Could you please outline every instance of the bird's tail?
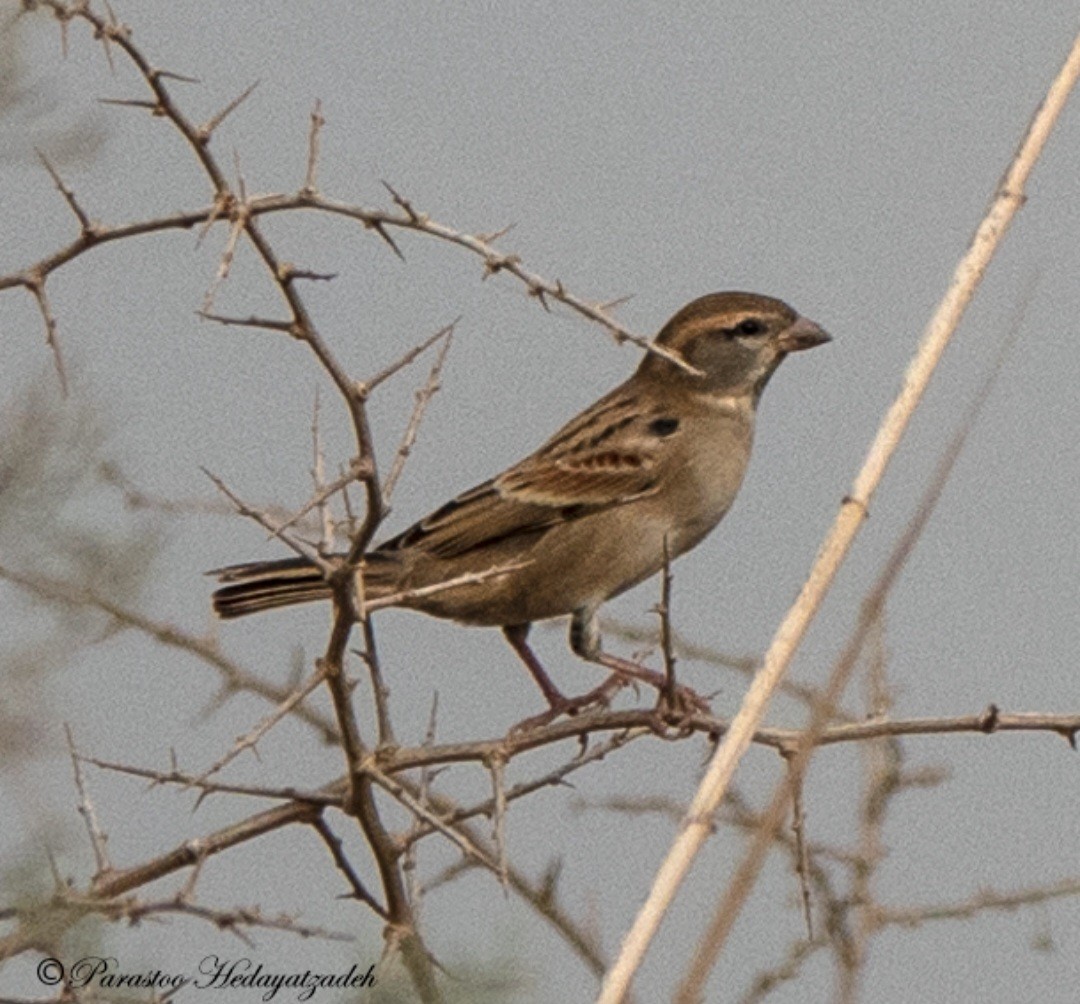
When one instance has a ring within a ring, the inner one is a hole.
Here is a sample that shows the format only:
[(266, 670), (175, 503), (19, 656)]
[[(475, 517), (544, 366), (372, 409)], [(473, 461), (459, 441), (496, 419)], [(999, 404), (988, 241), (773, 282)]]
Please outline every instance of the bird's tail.
[[(216, 614), (223, 619), (231, 619), (267, 610), (332, 598), (332, 590), (319, 568), (303, 557), (283, 560), (240, 564), (213, 570), (207, 574), (215, 576), (222, 587), (213, 592), (212, 601)], [(387, 559), (376, 552), (364, 557), (364, 593), (367, 600), (392, 594), (397, 590), (399, 569), (396, 561)]]
[(266, 610), (330, 598), (333, 592), (318, 567), (302, 557), (275, 561), (246, 563), (224, 567), (210, 572), (222, 585), (212, 596), (213, 608), (219, 617), (231, 619)]

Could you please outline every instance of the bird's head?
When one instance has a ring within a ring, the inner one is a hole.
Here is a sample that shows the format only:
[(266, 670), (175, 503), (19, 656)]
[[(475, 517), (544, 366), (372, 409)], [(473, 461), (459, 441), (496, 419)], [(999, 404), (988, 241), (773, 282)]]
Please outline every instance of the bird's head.
[(686, 384), (707, 393), (759, 395), (770, 377), (787, 354), (818, 346), (831, 340), (824, 330), (778, 299), (742, 292), (722, 292), (708, 295), (695, 300), (676, 313), (658, 333), (655, 343), (678, 354), (701, 374), (694, 375), (656, 353), (648, 353), (638, 369), (642, 377)]

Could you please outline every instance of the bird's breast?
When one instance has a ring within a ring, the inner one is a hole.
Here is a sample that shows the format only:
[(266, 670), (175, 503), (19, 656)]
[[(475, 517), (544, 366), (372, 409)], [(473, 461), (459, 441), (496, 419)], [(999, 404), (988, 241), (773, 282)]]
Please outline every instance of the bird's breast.
[(753, 431), (752, 413), (709, 415), (689, 424), (680, 451), (671, 457), (670, 482), (662, 494), (667, 500), (666, 506), (678, 553), (695, 546), (728, 512), (740, 488), (746, 472), (750, 455)]

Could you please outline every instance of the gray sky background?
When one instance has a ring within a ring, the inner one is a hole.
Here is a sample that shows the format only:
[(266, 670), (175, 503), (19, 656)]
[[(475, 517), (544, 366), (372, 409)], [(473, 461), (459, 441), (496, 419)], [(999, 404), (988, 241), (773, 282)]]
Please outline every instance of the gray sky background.
[[(586, 299), (633, 297), (618, 313), (632, 330), (651, 335), (683, 302), (710, 291), (745, 288), (781, 297), (831, 331), (834, 345), (787, 362), (764, 397), (753, 467), (736, 506), (716, 535), (676, 566), (675, 625), (689, 637), (735, 654), (761, 652), (798, 589), (932, 310), (1078, 25), (1068, 2), (764, 3), (186, 3), (118, 5), (154, 63), (201, 81), (172, 89), (195, 119), (206, 118), (256, 79), (261, 85), (214, 139), (223, 164), (236, 152), (249, 192), (293, 191), (303, 183), (309, 111), (319, 97), (326, 117), (319, 186), (342, 202), (386, 206), (385, 179), (440, 222), (475, 233), (513, 228), (499, 245)], [(1073, 100), (1034, 175), (1025, 206), (935, 380), (850, 559), (792, 668), (795, 680), (823, 682), (873, 579), (1030, 291), (1017, 342), (933, 520), (889, 605), (885, 645), (897, 716), (972, 714), (994, 702), (1007, 712), (1077, 709), (1080, 368), (1080, 106)], [(251, 501), (297, 506), (309, 493), (311, 400), (320, 386), (332, 459), (349, 456), (346, 418), (303, 346), (265, 332), (222, 330), (195, 317), (226, 237), (219, 226), (198, 246), (194, 234), (168, 233), (95, 250), (48, 283), (77, 392), (104, 401), (115, 431), (108, 448), (147, 493), (183, 500), (213, 499), (201, 464)], [(369, 375), (460, 314), (444, 380), (394, 502), (388, 533), (511, 463), (635, 367), (638, 355), (559, 307), (547, 314), (507, 277), (482, 281), (480, 260), (419, 235), (400, 235), (404, 265), (373, 235), (348, 222), (295, 214), (266, 223), (281, 253), (303, 267), (339, 275), (304, 290), (320, 330), (356, 377)], [(908, 766), (948, 766), (949, 781), (894, 802), (877, 893), (890, 906), (956, 902), (1078, 875), (1078, 761), (1063, 741), (1041, 734), (906, 740)], [(71, 216), (31, 151), (78, 127), (104, 142), (62, 169), (92, 216), (111, 224), (205, 205), (209, 192), (189, 152), (163, 122), (95, 99), (145, 96), (122, 57), (115, 75), (79, 25), (62, 60), (57, 27), (40, 17), (19, 38), (31, 99), (0, 115), (0, 275), (25, 265), (74, 236)], [(88, 649), (50, 681), (42, 746), (53, 752), (0, 791), (0, 854), (49, 818), (74, 826), (74, 796), (60, 723), (68, 721), (88, 753), (166, 769), (171, 748), (186, 768), (201, 770), (267, 710), (246, 697), (205, 718), (216, 680), (197, 662), (124, 632)], [(508, 830), (512, 859), (535, 875), (559, 855), (567, 907), (596, 924), (614, 953), (674, 832), (672, 820), (573, 808), (614, 795), (691, 795), (707, 747), (646, 741), (575, 778), (575, 790), (548, 791), (513, 807)], [(1019, 912), (886, 933), (875, 939), (863, 1001), (1074, 1000), (1080, 980), (1080, 902), (1067, 899)], [(496, 735), (540, 707), (538, 694), (499, 635), (390, 611), (377, 622), (402, 741), (419, 741), (436, 690), (442, 739)], [(517, 959), (532, 980), (519, 1001), (589, 1000), (596, 983), (560, 941), (489, 876), (477, 874), (425, 901), (430, 945), (443, 961)], [(350, 929), (361, 916), (371, 962), (379, 950), (378, 925), (334, 898), (343, 888), (323, 849), (306, 835), (284, 834), (212, 862), (199, 890), (216, 903), (302, 911), (305, 922)], [(200, 516), (175, 523), (144, 603), (150, 614), (196, 631), (210, 628), (208, 567), (285, 552), (240, 517)], [(91, 786), (117, 863), (132, 864), (255, 808), (243, 802), (207, 801), (93, 773)], [(190, 970), (209, 950), (313, 969), (347, 957), (341, 947), (259, 934), (255, 950), (189, 921), (117, 933), (111, 946), (124, 964)], [(802, 926), (789, 864), (775, 854), (710, 986), (713, 1001), (736, 1000), (757, 971), (776, 964)], [(725, 833), (708, 845), (637, 982), (641, 1002), (667, 999), (742, 843)], [(285, 679), (297, 645), (309, 659), (324, 645), (326, 613), (309, 608), (221, 628), (229, 652), (270, 678)], [(807, 792), (807, 829), (813, 840), (851, 839), (861, 767), (854, 748), (820, 753)], [(235, 779), (314, 785), (340, 773), (340, 756), (286, 725), (233, 767)], [(37, 312), (24, 292), (0, 296), (4, 403), (35, 379), (54, 385)], [(215, 304), (223, 314), (276, 313), (274, 294), (245, 250)], [(380, 393), (372, 408), (384, 466), (406, 421), (423, 363)], [(585, 690), (597, 677), (567, 652), (562, 629), (536, 632), (543, 657), (565, 690)], [(686, 660), (682, 669), (724, 715), (736, 710), (746, 683)], [(3, 587), (2, 644), (20, 645), (48, 623)], [(822, 955), (772, 1001), (830, 1000), (834, 973)], [(779, 775), (775, 756), (752, 751), (738, 779), (759, 800)], [(650, 582), (612, 604), (612, 613), (649, 625), (659, 585)], [(489, 783), (480, 771), (456, 769), (447, 790), (480, 797)], [(514, 763), (512, 780), (571, 755), (568, 748)], [(82, 881), (93, 865), (81, 839), (63, 861)], [(14, 966), (0, 976), (26, 995), (41, 990)], [(801, 709), (779, 700), (769, 720), (798, 725)], [(441, 848), (421, 857), (425, 875), (454, 858)], [(108, 522), (108, 500), (92, 500), (84, 518)]]

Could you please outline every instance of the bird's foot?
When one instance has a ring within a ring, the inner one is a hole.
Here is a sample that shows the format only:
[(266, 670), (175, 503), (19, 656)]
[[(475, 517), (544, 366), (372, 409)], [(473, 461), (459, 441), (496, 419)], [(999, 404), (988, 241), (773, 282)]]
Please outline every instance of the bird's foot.
[(656, 707), (657, 712), (670, 724), (676, 724), (697, 714), (713, 714), (708, 699), (689, 686), (681, 685), (670, 687), (666, 683), (659, 688)]
[(613, 672), (602, 684), (585, 694), (574, 697), (567, 697), (558, 692), (549, 696), (550, 707), (548, 711), (525, 719), (513, 726), (508, 734), (517, 735), (547, 725), (564, 715), (575, 716), (592, 707), (606, 707), (619, 689), (631, 682), (624, 674)]
[(707, 699), (687, 685), (676, 684), (673, 688), (665, 675), (632, 662), (604, 653), (600, 658), (601, 663), (618, 675), (624, 676), (628, 681), (641, 681), (655, 688), (658, 692), (657, 710), (667, 717), (682, 718), (698, 713), (711, 714), (711, 708)]

